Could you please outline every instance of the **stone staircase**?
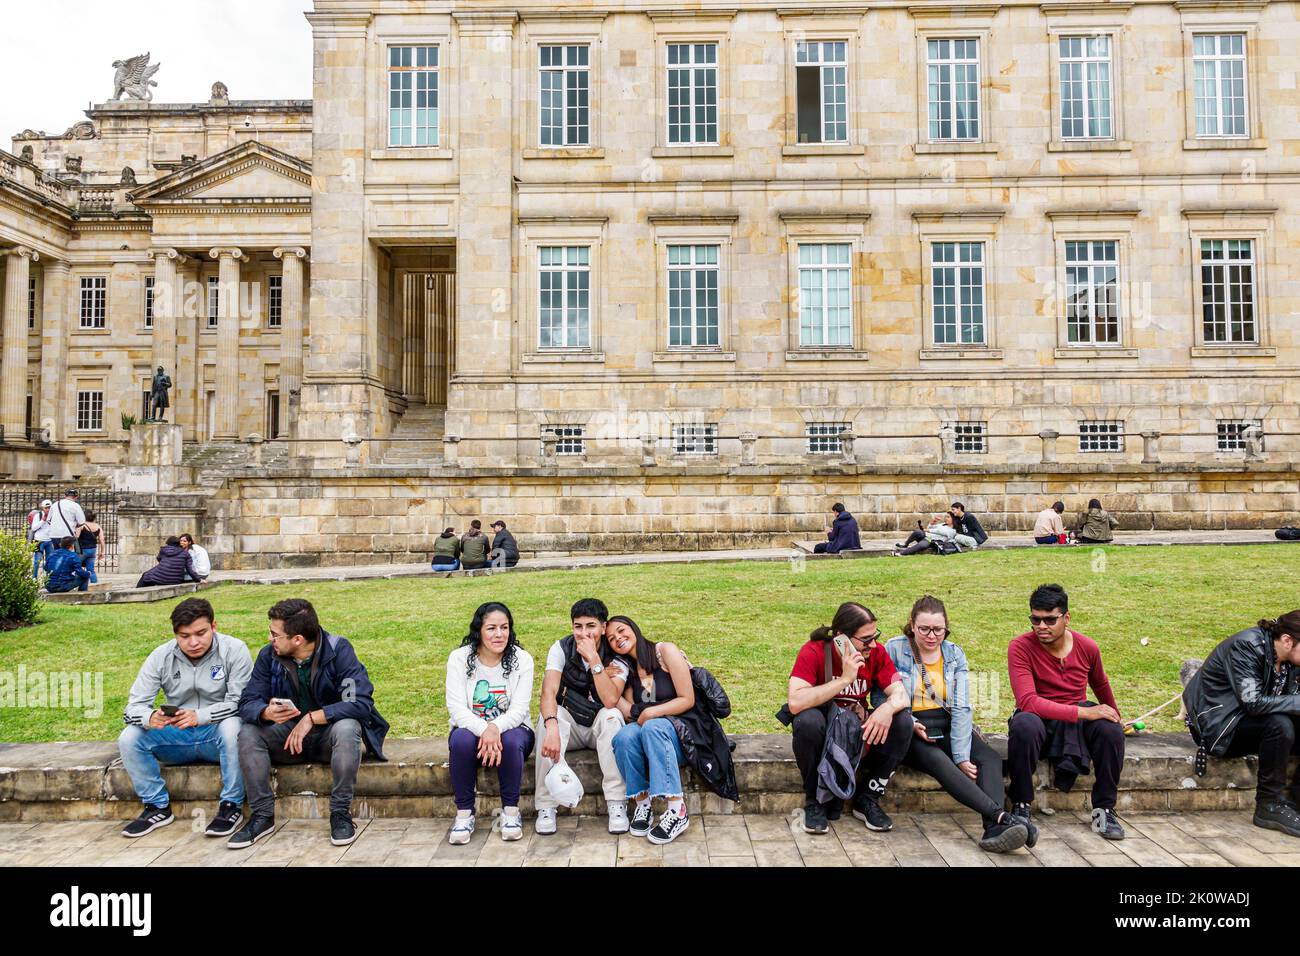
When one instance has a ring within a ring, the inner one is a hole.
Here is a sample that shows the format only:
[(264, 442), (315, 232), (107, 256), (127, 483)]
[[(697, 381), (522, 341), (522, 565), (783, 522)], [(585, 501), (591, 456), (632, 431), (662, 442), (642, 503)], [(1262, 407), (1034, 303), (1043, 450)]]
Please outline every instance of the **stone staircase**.
[(411, 403), (394, 429), (389, 447), (382, 461), (383, 465), (414, 466), (426, 466), (441, 462), (443, 458), (443, 439), (445, 432), (446, 408), (442, 407)]
[[(217, 485), (232, 472), (250, 466), (250, 447), (247, 443), (210, 441), (185, 446), (181, 462), (182, 468), (191, 470), (194, 487), (204, 487)], [(262, 447), (262, 468), (272, 468), (282, 466), (289, 461), (289, 443), (277, 441), (265, 442)]]

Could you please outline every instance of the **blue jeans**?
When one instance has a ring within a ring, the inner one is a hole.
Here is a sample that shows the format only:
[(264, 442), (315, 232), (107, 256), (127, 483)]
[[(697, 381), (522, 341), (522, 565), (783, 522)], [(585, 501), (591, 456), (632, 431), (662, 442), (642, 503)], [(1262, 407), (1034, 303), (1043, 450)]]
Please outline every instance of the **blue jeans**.
[(676, 732), (671, 722), (665, 718), (654, 718), (641, 725), (632, 722), (624, 726), (613, 739), (613, 746), (616, 762), (630, 796), (637, 796), (648, 791), (651, 797), (683, 796), (680, 768), (685, 756)]
[(94, 565), (97, 552), (97, 548), (87, 548), (82, 550), (82, 559), (83, 567), (89, 574), (89, 583), (98, 583)]
[(167, 806), (170, 801), (160, 770), (160, 762), (172, 765), (183, 765), (195, 763), (218, 763), (221, 768), (222, 788), (219, 800), (242, 805), (245, 798), (245, 789), (239, 760), (238, 743), (241, 721), (235, 716), (216, 723), (181, 729), (169, 727), (148, 730), (132, 725), (127, 726), (119, 736), (118, 743), (123, 765), (137, 794), (144, 803), (156, 806)]
[(88, 590), (89, 581), (89, 577), (83, 574), (78, 574), (71, 580), (57, 584), (51, 581), (47, 583), (47, 591), (50, 593), (65, 593), (75, 591), (73, 590), (84, 592)]
[(435, 561), (431, 566), (431, 570), (437, 572), (446, 572), (459, 570), (460, 566), (459, 559), (453, 559), (451, 563), (439, 563)]
[(33, 556), (33, 579), (39, 579), (40, 570), (48, 563), (48, 558), (53, 550), (53, 542), (48, 541), (37, 542), (37, 548)]

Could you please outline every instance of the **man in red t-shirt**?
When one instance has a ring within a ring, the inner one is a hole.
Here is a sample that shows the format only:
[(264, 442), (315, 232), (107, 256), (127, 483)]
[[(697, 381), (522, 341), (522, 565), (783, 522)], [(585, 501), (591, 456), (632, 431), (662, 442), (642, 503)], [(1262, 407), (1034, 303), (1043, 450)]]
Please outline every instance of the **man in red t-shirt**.
[[(1013, 813), (1029, 825), (1030, 807), (1034, 792), (1033, 773), (1046, 744), (1049, 757), (1086, 758), (1094, 765), (1095, 780), (1091, 796), (1091, 829), (1107, 839), (1121, 840), (1125, 833), (1115, 814), (1118, 784), (1124, 756), (1124, 733), (1117, 703), (1103, 668), (1100, 649), (1095, 641), (1069, 628), (1068, 597), (1060, 585), (1042, 585), (1029, 597), (1031, 630), (1014, 638), (1008, 648), (1009, 677), (1017, 708), (1010, 720), (1007, 765), (1010, 774)], [(1094, 704), (1086, 700), (1090, 686), (1100, 703)], [(1031, 842), (1036, 841), (1036, 828), (1030, 826)], [(1058, 741), (1058, 747), (1048, 745), (1049, 740)]]
[[(788, 707), (792, 715), (793, 749), (805, 790), (804, 830), (810, 833), (825, 833), (830, 819), (837, 819), (842, 811), (838, 799), (824, 805), (817, 801), (818, 768), (823, 753), (831, 704), (852, 709), (863, 722), (863, 740), (868, 749), (859, 767), (859, 781), (865, 778), (866, 788), (859, 786), (853, 801), (853, 814), (873, 830), (888, 831), (894, 825), (879, 803), (888, 781), (905, 755), (913, 733), (909, 698), (887, 652), (877, 641), (879, 633), (875, 614), (860, 604), (848, 602), (839, 607), (831, 626), (817, 629), (799, 651), (789, 678)], [(871, 709), (871, 690), (878, 689), (887, 694), (887, 701)], [(842, 634), (849, 642), (843, 660), (832, 640)], [(830, 681), (826, 681), (826, 660), (828, 647), (831, 667)]]

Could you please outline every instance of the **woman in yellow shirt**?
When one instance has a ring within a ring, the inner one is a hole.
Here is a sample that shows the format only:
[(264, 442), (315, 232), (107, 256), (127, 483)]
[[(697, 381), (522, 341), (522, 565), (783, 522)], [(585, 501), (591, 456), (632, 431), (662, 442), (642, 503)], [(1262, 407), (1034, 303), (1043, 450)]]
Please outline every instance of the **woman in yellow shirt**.
[(891, 639), (885, 646), (909, 695), (915, 724), (913, 738), (903, 763), (935, 778), (952, 797), (980, 814), (985, 828), (980, 847), (991, 852), (1009, 852), (1030, 843), (1030, 829), (1004, 810), (1002, 759), (973, 729), (966, 656), (951, 640), (946, 609), (941, 600), (927, 594), (915, 603), (902, 636)]

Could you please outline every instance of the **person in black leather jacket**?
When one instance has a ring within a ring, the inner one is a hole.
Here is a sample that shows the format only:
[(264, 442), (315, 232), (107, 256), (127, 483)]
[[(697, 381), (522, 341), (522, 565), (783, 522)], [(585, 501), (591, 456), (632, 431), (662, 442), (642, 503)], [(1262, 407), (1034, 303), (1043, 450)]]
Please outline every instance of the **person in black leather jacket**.
[(1300, 753), (1300, 686), (1300, 608), (1234, 635), (1219, 643), (1187, 685), (1183, 695), (1189, 730), (1201, 751), (1214, 756), (1231, 757), (1257, 753), (1259, 759), (1254, 825), (1300, 837), (1300, 769), (1291, 782), (1289, 794), (1284, 794), (1289, 756)]
[(950, 512), (954, 520), (954, 526), (959, 533), (973, 539), (977, 547), (988, 541), (988, 535), (974, 514), (967, 512), (962, 502), (954, 502), (950, 507)]

